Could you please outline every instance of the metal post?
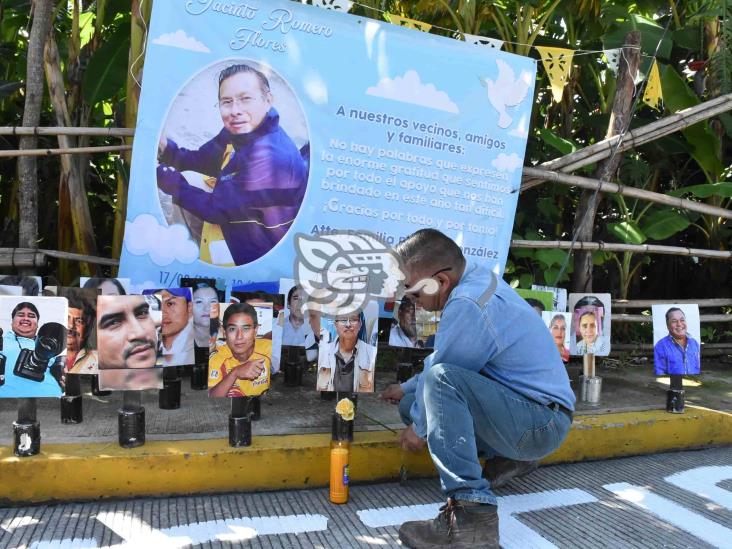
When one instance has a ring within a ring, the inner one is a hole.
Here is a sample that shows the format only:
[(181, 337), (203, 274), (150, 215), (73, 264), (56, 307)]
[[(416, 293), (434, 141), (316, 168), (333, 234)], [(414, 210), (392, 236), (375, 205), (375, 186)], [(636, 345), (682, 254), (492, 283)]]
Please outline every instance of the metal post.
[(141, 393), (138, 391), (123, 391), (123, 405), (118, 411), (118, 425), (119, 443), (122, 448), (132, 448), (144, 445), (145, 441), (145, 412), (144, 408), (141, 404)]
[(233, 447), (251, 446), (252, 433), (251, 424), (253, 412), (253, 405), (251, 397), (236, 397), (231, 399), (231, 413), (229, 416), (229, 445)]
[(258, 421), (261, 417), (261, 398), (258, 396), (252, 398), (252, 421)]
[(14, 442), (14, 452), (16, 456), (25, 457), (36, 455), (40, 453), (41, 437), (40, 424), (37, 420), (37, 406), (35, 398), (22, 398), (18, 400), (18, 412), (17, 421), (13, 422)]
[(106, 396), (111, 395), (112, 391), (101, 390), (99, 387), (99, 374), (94, 374), (90, 376), (91, 378), (91, 394), (95, 396)]
[(602, 378), (595, 375), (596, 371), (595, 354), (585, 354), (583, 357), (583, 375), (580, 376), (580, 401), (590, 405), (599, 405), (600, 401), (602, 384)]
[(670, 377), (670, 388), (667, 392), (666, 411), (670, 413), (684, 413), (685, 405), (685, 392), (683, 389), (683, 376), (676, 374), (672, 374)]
[(60, 400), (61, 423), (76, 424), (83, 422), (83, 406), (80, 381), (80, 376), (76, 374), (67, 374), (65, 382), (65, 393)]
[(163, 369), (163, 388), (159, 390), (159, 408), (165, 410), (179, 409), (181, 401), (181, 380), (177, 366), (171, 366)]

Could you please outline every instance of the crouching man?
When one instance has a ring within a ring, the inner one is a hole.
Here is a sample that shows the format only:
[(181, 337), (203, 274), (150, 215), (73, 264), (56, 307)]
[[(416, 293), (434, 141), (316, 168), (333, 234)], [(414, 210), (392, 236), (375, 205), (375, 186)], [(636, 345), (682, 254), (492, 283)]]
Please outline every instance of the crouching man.
[[(513, 478), (534, 471), (540, 459), (556, 450), (568, 433), (572, 420), (575, 398), (558, 350), (540, 317), (511, 287), (485, 267), (467, 264), (460, 248), (444, 234), (432, 229), (422, 229), (395, 247), (405, 269), (407, 294), (427, 311), (443, 311), (432, 354), (425, 359), (423, 372), (400, 385), (390, 385), (380, 396), (398, 404), (408, 426), (401, 435), (400, 443), (406, 450), (419, 451), (427, 445), (448, 502), (434, 520), (406, 522), (399, 529), (400, 540), (408, 547), (499, 547), (497, 500), (492, 490)], [(480, 468), (479, 455), (487, 458), (485, 469)]]

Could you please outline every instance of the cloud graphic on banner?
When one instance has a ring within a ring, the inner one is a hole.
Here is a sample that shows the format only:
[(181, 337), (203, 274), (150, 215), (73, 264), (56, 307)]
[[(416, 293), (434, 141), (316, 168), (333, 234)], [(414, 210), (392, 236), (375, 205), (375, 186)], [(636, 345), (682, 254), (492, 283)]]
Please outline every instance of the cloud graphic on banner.
[(165, 46), (174, 47), (186, 50), (206, 53), (210, 53), (210, 49), (201, 42), (194, 38), (189, 36), (182, 30), (178, 30), (172, 33), (165, 33), (151, 41), (155, 44)]
[(422, 83), (419, 74), (414, 70), (410, 69), (404, 75), (393, 78), (382, 78), (377, 85), (368, 88), (365, 94), (443, 111), (458, 114), (459, 110), (457, 106), (449, 97), (447, 93), (440, 91), (432, 84)]
[(495, 59), (498, 69), (498, 76), (495, 81), (487, 78), (480, 78), (481, 84), (486, 88), (489, 101), (499, 115), (498, 126), (502, 128), (508, 128), (514, 119), (509, 114), (507, 109), (518, 106), (526, 97), (532, 82), (532, 78), (529, 72), (522, 71), (517, 79), (511, 66), (499, 59)]
[(133, 222), (126, 221), (124, 244), (127, 250), (134, 255), (142, 255), (149, 254), (150, 258), (156, 265), (165, 266), (175, 261), (186, 264), (191, 263), (199, 257), (199, 247), (190, 239), (188, 229), (180, 224), (165, 226), (160, 225), (155, 217), (149, 214), (140, 214)]
[(511, 172), (523, 166), (522, 158), (518, 154), (514, 153), (508, 155), (501, 153), (491, 163), (493, 167), (500, 171)]

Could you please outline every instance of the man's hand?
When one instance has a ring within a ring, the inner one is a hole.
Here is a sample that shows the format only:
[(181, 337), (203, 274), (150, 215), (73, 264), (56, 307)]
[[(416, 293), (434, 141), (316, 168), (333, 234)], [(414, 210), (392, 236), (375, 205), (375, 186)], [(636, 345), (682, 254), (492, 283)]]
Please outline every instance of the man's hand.
[(390, 384), (379, 396), (379, 398), (388, 402), (392, 404), (398, 404), (404, 396), (404, 392), (400, 384)]
[(159, 164), (157, 168), (157, 185), (163, 192), (172, 196), (177, 197), (183, 184), (187, 184), (187, 182), (183, 176), (176, 169), (164, 164)]
[(259, 359), (257, 360), (252, 360), (240, 365), (236, 366), (234, 370), (238, 379), (245, 380), (253, 380), (258, 378), (264, 370), (264, 360)]
[(415, 452), (419, 451), (425, 448), (427, 444), (426, 440), (419, 437), (414, 431), (411, 425), (402, 431), (399, 440), (400, 446), (405, 450)]
[(165, 135), (161, 135), (158, 145), (158, 155), (157, 153), (158, 158), (162, 157), (167, 147), (167, 138)]

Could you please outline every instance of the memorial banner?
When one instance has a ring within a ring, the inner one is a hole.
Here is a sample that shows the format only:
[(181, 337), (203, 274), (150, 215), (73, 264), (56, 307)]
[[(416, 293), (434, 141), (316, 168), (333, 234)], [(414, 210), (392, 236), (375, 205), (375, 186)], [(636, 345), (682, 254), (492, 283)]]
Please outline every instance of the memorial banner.
[(529, 58), (372, 20), (284, 0), (225, 2), (191, 0), (154, 3), (133, 153), (125, 235), (120, 274), (148, 287), (176, 287), (181, 276), (226, 278), (234, 285), (293, 277), (295, 234), (315, 235), (337, 230), (370, 230), (391, 246), (421, 227), (435, 227), (455, 239), (469, 259), (486, 262), (501, 274), (508, 252), (531, 113), (536, 64)]

